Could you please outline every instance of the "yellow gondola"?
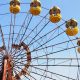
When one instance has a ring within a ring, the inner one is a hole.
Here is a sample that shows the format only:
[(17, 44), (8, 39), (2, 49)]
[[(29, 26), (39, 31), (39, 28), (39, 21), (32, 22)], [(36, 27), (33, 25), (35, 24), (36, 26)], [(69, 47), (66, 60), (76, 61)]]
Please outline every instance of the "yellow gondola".
[(39, 0), (33, 0), (30, 4), (30, 12), (31, 14), (36, 16), (40, 14), (41, 10), (41, 4)]
[(79, 31), (79, 29), (77, 25), (77, 21), (73, 19), (70, 19), (70, 20), (66, 22), (66, 28), (67, 28), (65, 32), (66, 32), (67, 35), (71, 36), (75, 36)]
[(18, 0), (12, 0), (10, 3), (10, 12), (14, 14), (16, 14), (20, 12), (20, 1)]
[(72, 28), (68, 27), (70, 28), (67, 28), (65, 32), (66, 32), (67, 35), (71, 36), (75, 36), (79, 31), (78, 27)]
[(52, 23), (56, 23), (60, 21), (62, 17), (60, 13), (61, 13), (60, 8), (57, 7), (57, 6), (53, 6), (55, 7), (51, 8), (49, 12), (50, 16), (49, 18)]

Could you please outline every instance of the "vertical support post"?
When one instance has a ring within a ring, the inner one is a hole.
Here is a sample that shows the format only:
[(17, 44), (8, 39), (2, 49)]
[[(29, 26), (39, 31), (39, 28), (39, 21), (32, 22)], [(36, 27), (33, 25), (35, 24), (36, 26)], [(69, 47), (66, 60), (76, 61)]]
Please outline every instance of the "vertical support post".
[(12, 80), (12, 70), (11, 65), (9, 59), (8, 61), (8, 75), (7, 79), (10, 80)]
[(1, 80), (6, 80), (7, 68), (7, 60), (5, 58), (4, 63), (4, 67), (3, 71), (4, 69), (3, 74), (3, 79)]
[(4, 60), (3, 69), (3, 76), (2, 80), (13, 80), (12, 77), (13, 76), (12, 71), (12, 67), (10, 61), (10, 60), (7, 56)]

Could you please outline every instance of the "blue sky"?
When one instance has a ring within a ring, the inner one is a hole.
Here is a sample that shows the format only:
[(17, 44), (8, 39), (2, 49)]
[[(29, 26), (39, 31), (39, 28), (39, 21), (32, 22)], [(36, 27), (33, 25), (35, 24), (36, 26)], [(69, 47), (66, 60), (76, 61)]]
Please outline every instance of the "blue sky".
[[(54, 6), (56, 6), (60, 7), (61, 11), (62, 19), (64, 19), (59, 22), (58, 24), (57, 22), (57, 25), (59, 25), (63, 23), (64, 22), (63, 20), (68, 20), (72, 18), (75, 18), (77, 20), (79, 28), (80, 28), (80, 10), (79, 12), (80, 8), (80, 0), (40, 0), (42, 5), (42, 7), (49, 9)], [(65, 68), (59, 67), (48, 67), (48, 70), (53, 72), (58, 73), (72, 78), (76, 79), (77, 73), (77, 68), (67, 68), (63, 67)], [(3, 15), (1, 15), (2, 14), (6, 13), (10, 13), (9, 10), (9, 4), (7, 5), (2, 6), (0, 5), (0, 24), (3, 26), (6, 25), (10, 25), (11, 20), (10, 17), (11, 19), (11, 14)], [(76, 58), (75, 51), (75, 49), (71, 49), (73, 50), (66, 51), (56, 54), (48, 56), (49, 57), (58, 58), (56, 57), (63, 58), (70, 58), (68, 57), (72, 58), (72, 57)], [(35, 52), (32, 53), (32, 57), (36, 57), (37, 53), (38, 53), (38, 57), (39, 56), (43, 54), (44, 55), (46, 53), (47, 54), (51, 52), (54, 51), (52, 52), (54, 52), (61, 49), (62, 48), (66, 48), (67, 44), (62, 44), (62, 45), (55, 47), (53, 51), (50, 47), (47, 51), (47, 53), (45, 49), (44, 51), (42, 50), (38, 52)], [(52, 41), (43, 46), (43, 47), (57, 43), (62, 42), (68, 40), (69, 40), (69, 39), (65, 33), (64, 34)], [(56, 24), (55, 24), (54, 24), (50, 22), (46, 29), (42, 31), (37, 38), (34, 39), (38, 39), (40, 35), (41, 36), (45, 34), (52, 29), (56, 27)], [(32, 28), (37, 25), (37, 24), (42, 18), (39, 16), (34, 17), (36, 16), (34, 16), (30, 24), (29, 29), (34, 29)], [(26, 14), (17, 14), (16, 17), (16, 22), (15, 22), (17, 25), (21, 25), (22, 24), (24, 19), (26, 15)], [(46, 37), (43, 38), (43, 41), (39, 40), (39, 43), (43, 44), (45, 42), (50, 38), (53, 38), (57, 33), (56, 31), (54, 35), (52, 34), (54, 33), (52, 33)], [(21, 12), (25, 12), (27, 13), (29, 10), (29, 4), (21, 4)], [(2, 29), (4, 33), (4, 34), (8, 34), (9, 32), (9, 26), (7, 27), (2, 27)], [(40, 15), (43, 16), (47, 14), (50, 11), (42, 8), (42, 11)], [(43, 20), (43, 21), (39, 26), (37, 30), (39, 31), (45, 23), (47, 23), (48, 20)], [(34, 35), (35, 31), (37, 34), (36, 29), (29, 38), (24, 42), (28, 43), (29, 43), (29, 42), (35, 34)], [(36, 42), (34, 45), (30, 46), (30, 50), (32, 50), (36, 48), (36, 47), (40, 45)], [(0, 4), (2, 4), (8, 3), (11, 1), (9, 0), (0, 0)], [(52, 78), (54, 77), (57, 80), (59, 79), (60, 80), (59, 78), (61, 78), (61, 80), (68, 80), (68, 79), (61, 77), (57, 78), (57, 77), (53, 75)], [(19, 0), (23, 3), (29, 3), (32, 1), (30, 0)], [(17, 33), (18, 32), (20, 28), (16, 26), (15, 27), (15, 33)], [(38, 80), (39, 77), (39, 80), (40, 80), (40, 76), (39, 76), (32, 74), (30, 75), (33, 75)], [(42, 61), (39, 60), (40, 64), (46, 62), (44, 59), (44, 61), (40, 60)], [(72, 64), (76, 64), (77, 66), (77, 61), (72, 61)], [(80, 36), (80, 30), (77, 36), (76, 34), (76, 37), (80, 37), (79, 34)], [(35, 62), (32, 62), (32, 64), (38, 64), (36, 60)], [(54, 64), (54, 61), (52, 61), (48, 64)], [(2, 45), (1, 38), (0, 39), (0, 45)], [(56, 64), (60, 63), (60, 61), (56, 61)], [(70, 64), (71, 60), (70, 62), (63, 63), (66, 64)], [(47, 73), (47, 75), (51, 77), (51, 74)], [(48, 80), (50, 79), (46, 79), (42, 78), (41, 80)], [(26, 33), (26, 35), (31, 31), (29, 30)], [(8, 40), (6, 39), (5, 41), (7, 45)], [(71, 43), (70, 44), (69, 42), (69, 47), (73, 45)], [(65, 25), (63, 25), (62, 28), (65, 29)], [(35, 70), (30, 68), (30, 72), (31, 70), (35, 71)], [(28, 19), (30, 19), (30, 17), (32, 15), (27, 16), (29, 17)], [(72, 39), (75, 37), (70, 37), (70, 39)], [(41, 74), (45, 72), (40, 73), (39, 70), (37, 71)], [(24, 30), (20, 33), (24, 33), (22, 32), (26, 29), (22, 29)], [(76, 44), (76, 41), (74, 41), (74, 44)], [(28, 20), (27, 19), (26, 24), (27, 24)], [(9, 36), (4, 36), (5, 38)], [(49, 14), (47, 17), (49, 18)], [(60, 28), (60, 32), (62, 31)], [(80, 57), (79, 53), (78, 56), (79, 57)], [(43, 69), (45, 68), (40, 68)], [(14, 19), (12, 20), (14, 21)], [(25, 80), (27, 80), (26, 78)], [(14, 18), (14, 15), (13, 16)], [(80, 64), (80, 61), (79, 62)], [(53, 68), (53, 71), (52, 70)], [(62, 70), (63, 69), (65, 70)], [(45, 74), (46, 76), (46, 73)]]

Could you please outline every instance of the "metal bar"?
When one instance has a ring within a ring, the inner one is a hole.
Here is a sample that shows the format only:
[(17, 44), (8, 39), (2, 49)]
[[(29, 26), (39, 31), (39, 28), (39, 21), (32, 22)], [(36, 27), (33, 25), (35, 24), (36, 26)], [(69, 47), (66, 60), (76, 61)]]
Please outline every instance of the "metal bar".
[(0, 27), (0, 31), (2, 39), (3, 45), (4, 46), (5, 46), (4, 37), (1, 27), (1, 24)]

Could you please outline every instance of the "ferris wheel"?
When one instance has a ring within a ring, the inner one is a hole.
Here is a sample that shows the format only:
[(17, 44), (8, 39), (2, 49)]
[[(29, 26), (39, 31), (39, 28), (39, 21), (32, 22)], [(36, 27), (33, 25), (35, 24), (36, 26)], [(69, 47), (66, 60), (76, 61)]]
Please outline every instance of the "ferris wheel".
[(66, 20), (62, 18), (61, 10), (58, 5), (57, 7), (56, 5), (50, 8), (46, 8), (46, 4), (43, 8), (41, 1), (39, 0), (33, 0), (28, 2), (16, 0), (10, 0), (9, 2), (2, 4), (0, 4), (0, 6), (2, 13), (0, 13), (0, 19), (1, 17), (0, 24), (0, 80), (80, 80), (80, 53), (80, 40), (79, 35), (78, 37), (79, 31), (78, 22), (73, 18)]

